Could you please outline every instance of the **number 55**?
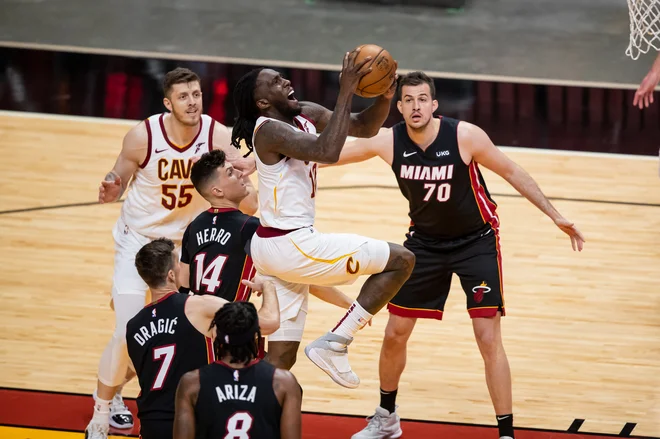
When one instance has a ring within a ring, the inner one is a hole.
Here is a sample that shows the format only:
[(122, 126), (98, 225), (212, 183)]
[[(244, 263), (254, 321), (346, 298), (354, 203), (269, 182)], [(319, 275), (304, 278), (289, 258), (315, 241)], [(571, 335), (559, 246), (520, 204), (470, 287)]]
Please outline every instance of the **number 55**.
[(177, 202), (176, 190), (179, 185), (167, 184), (163, 184), (161, 187), (163, 197), (161, 203), (167, 210), (172, 210), (176, 207), (183, 208), (192, 202), (192, 195), (191, 191), (194, 190), (194, 186), (189, 184), (181, 185), (179, 190), (178, 203)]

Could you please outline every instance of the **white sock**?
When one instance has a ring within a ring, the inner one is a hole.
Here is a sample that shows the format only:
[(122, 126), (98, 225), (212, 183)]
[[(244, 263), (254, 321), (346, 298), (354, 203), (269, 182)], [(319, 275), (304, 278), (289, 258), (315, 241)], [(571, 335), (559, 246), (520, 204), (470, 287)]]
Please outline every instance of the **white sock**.
[(356, 300), (349, 308), (345, 315), (331, 332), (348, 339), (352, 340), (357, 332), (365, 326), (371, 319), (374, 315), (368, 313)]
[(109, 424), (110, 408), (111, 400), (104, 400), (96, 397), (94, 407), (94, 412), (92, 422), (97, 423), (104, 424)]

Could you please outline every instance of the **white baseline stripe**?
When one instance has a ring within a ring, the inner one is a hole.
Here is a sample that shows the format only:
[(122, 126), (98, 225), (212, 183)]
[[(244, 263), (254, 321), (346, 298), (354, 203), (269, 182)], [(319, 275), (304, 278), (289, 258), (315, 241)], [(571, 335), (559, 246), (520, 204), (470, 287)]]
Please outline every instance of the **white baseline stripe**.
[[(133, 126), (140, 122), (139, 120), (119, 119), (98, 117), (78, 116), (28, 112), (0, 110), (0, 117), (15, 117), (36, 119), (57, 120), (75, 122), (96, 123), (113, 125), (120, 125)], [(566, 156), (599, 157), (618, 159), (628, 159), (644, 161), (654, 161), (659, 159), (654, 155), (640, 155), (577, 151), (548, 149), (504, 146), (498, 146), (504, 151), (524, 153)], [(349, 136), (349, 140), (354, 140), (355, 138)], [(233, 128), (229, 125), (228, 129)]]
[(111, 118), (67, 115), (51, 114), (45, 113), (27, 112), (0, 110), (0, 117), (15, 117), (35, 119), (57, 120), (78, 122), (93, 123), (116, 125), (122, 125), (133, 126), (142, 121), (136, 120)]
[[(341, 71), (341, 63), (332, 64), (265, 59), (260, 59), (173, 53), (88, 47), (7, 41), (0, 40), (0, 47), (40, 50), (57, 51), (130, 57), (137, 58), (150, 58), (188, 61), (209, 62), (252, 65), (257, 66), (279, 66), (285, 68), (296, 68)], [(524, 84), (587, 87), (636, 90), (640, 84), (632, 83), (621, 83), (562, 80), (547, 78), (537, 78), (461, 73), (424, 70), (429, 76), (439, 78), (481, 81), (508, 82)], [(399, 73), (404, 74), (413, 70), (400, 68)], [(655, 89), (660, 90), (660, 86)]]

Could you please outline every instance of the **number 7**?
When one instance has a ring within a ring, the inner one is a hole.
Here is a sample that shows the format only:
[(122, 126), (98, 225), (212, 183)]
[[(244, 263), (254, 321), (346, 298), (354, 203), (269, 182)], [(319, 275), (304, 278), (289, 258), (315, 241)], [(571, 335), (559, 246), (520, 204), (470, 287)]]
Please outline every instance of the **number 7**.
[(164, 382), (166, 378), (174, 356), (175, 354), (176, 344), (162, 346), (153, 348), (153, 360), (155, 361), (160, 360), (164, 355), (164, 359), (152, 386), (151, 390), (158, 390), (162, 389)]
[(424, 184), (424, 189), (428, 191), (423, 200), (425, 201), (429, 201), (433, 192), (436, 187), (436, 184), (435, 184), (428, 183)]

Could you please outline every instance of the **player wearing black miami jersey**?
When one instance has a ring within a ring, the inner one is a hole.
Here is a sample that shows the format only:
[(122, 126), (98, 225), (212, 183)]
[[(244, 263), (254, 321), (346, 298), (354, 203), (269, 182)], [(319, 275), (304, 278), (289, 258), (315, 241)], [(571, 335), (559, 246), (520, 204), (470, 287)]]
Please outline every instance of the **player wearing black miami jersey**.
[[(180, 378), (189, 371), (214, 361), (211, 339), (210, 324), (216, 312), (228, 302), (212, 295), (193, 296), (176, 292), (176, 280), (179, 269), (174, 243), (168, 239), (162, 238), (151, 242), (138, 251), (135, 264), (139, 274), (149, 287), (153, 301), (134, 316), (127, 324), (126, 339), (130, 359), (137, 375), (141, 390), (137, 400), (139, 417), (141, 424), (140, 436), (144, 439), (166, 439), (172, 437), (175, 393)], [(271, 333), (279, 327), (279, 307), (274, 286), (270, 283), (251, 282), (245, 281), (246, 286), (263, 292), (263, 305), (259, 312), (261, 329), (265, 334)]]
[(174, 427), (174, 439), (258, 438), (263, 439), (301, 439), (301, 407), (302, 391), (292, 373), (257, 359), (257, 341), (260, 335), (256, 310), (251, 303), (235, 302), (227, 305), (216, 314), (212, 324), (216, 331), (214, 350), (217, 359), (215, 363), (187, 373), (180, 381), (176, 396), (176, 411)]
[(224, 152), (218, 150), (203, 155), (193, 166), (191, 172), (191, 180), (196, 190), (211, 204), (211, 208), (197, 216), (189, 225), (183, 235), (181, 255), (182, 268), (179, 280), (183, 291), (189, 290), (196, 294), (212, 294), (229, 301), (244, 301), (249, 299), (249, 289), (241, 284), (241, 280), (251, 279), (255, 272), (251, 259), (246, 251), (246, 245), (259, 225), (259, 220), (238, 210), (241, 201), (249, 195), (249, 188), (242, 177), (242, 173), (225, 160)]
[(557, 226), (570, 237), (573, 249), (582, 250), (584, 238), (574, 225), (557, 212), (530, 176), (497, 148), (482, 129), (472, 124), (444, 117), (432, 117), (438, 106), (433, 80), (420, 71), (401, 76), (397, 91), (397, 106), (405, 120), (390, 129), (382, 129), (375, 137), (347, 142), (342, 151), (339, 164), (353, 163), (379, 156), (392, 167), (402, 194), (408, 199), (411, 225), (404, 245), (416, 255), (415, 267), (410, 277), (387, 307), (390, 313), (380, 357), (381, 402), (366, 428), (354, 435), (353, 439), (400, 437), (401, 430), (395, 402), (399, 380), (405, 366), (407, 342), (418, 318), (441, 319), (453, 272), (457, 274), (467, 297), (467, 306), (478, 345), (485, 364), (487, 384), (495, 410), (501, 438), (514, 438), (510, 370), (501, 339), (500, 318), (505, 312), (502, 284), (501, 258), (497, 209), (478, 168), (482, 165), (498, 174), (554, 221)]

